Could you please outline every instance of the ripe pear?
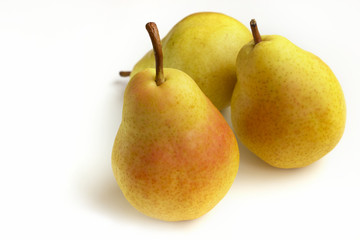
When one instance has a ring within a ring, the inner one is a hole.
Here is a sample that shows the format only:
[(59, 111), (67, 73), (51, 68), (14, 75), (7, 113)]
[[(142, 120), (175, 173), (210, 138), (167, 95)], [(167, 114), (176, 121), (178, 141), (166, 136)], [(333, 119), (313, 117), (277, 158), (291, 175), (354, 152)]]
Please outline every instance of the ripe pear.
[[(187, 16), (175, 25), (165, 37), (162, 41), (164, 56), (164, 67), (173, 68), (181, 70), (188, 74), (197, 83), (200, 88), (216, 107), (220, 110), (230, 105), (231, 97), (236, 81), (236, 69), (235, 65), (237, 54), (240, 50), (242, 46), (251, 40), (251, 33), (242, 23), (231, 17), (220, 13), (208, 12), (201, 12)], [(134, 67), (129, 77), (133, 77), (138, 72), (155, 65), (155, 61), (153, 51), (149, 51)]]
[(156, 60), (156, 69), (148, 68), (138, 73), (130, 79), (125, 91), (122, 121), (113, 146), (112, 157), (112, 166), (114, 175), (119, 186), (127, 200), (139, 211), (150, 217), (167, 221), (177, 221), (195, 219), (210, 211), (225, 195), (231, 187), (237, 173), (239, 164), (239, 152), (235, 135), (219, 111), (203, 93), (191, 77), (179, 70), (168, 68), (162, 68), (162, 57), (160, 40), (155, 23), (148, 23), (146, 26), (153, 42)]
[(276, 35), (260, 36), (254, 19), (251, 23), (254, 39), (243, 47), (237, 56), (237, 83), (232, 97), (231, 108), (232, 122), (236, 133), (243, 144), (251, 151), (270, 165), (280, 168), (298, 168), (306, 166), (318, 160), (331, 151), (338, 143), (344, 132), (346, 116), (346, 109), (344, 97), (341, 87), (336, 77), (329, 67), (317, 56), (298, 47), (284, 37)]

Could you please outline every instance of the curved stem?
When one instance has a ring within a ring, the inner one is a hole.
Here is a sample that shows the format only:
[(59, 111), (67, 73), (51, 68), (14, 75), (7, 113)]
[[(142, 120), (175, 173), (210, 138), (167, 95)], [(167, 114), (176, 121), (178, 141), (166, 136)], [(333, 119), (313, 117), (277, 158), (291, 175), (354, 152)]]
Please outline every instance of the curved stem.
[(257, 24), (255, 20), (256, 19), (252, 19), (250, 23), (252, 34), (254, 39), (255, 45), (258, 43), (262, 41), (259, 31), (257, 27)]
[(119, 74), (121, 77), (125, 77), (130, 76), (131, 72), (132, 71), (120, 71)]
[(159, 34), (158, 29), (155, 23), (154, 22), (150, 22), (146, 24), (146, 28), (149, 34), (150, 38), (152, 42), (154, 53), (156, 65), (156, 77), (155, 79), (157, 86), (161, 85), (165, 80), (163, 70), (163, 57), (161, 41)]

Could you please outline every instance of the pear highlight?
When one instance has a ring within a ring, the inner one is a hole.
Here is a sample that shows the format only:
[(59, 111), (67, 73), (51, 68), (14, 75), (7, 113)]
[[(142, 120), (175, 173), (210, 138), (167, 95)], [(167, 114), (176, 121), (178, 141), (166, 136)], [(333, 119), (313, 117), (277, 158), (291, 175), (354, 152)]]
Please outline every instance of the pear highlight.
[(166, 221), (177, 221), (195, 219), (207, 213), (223, 198), (230, 188), (238, 171), (239, 161), (239, 152), (236, 139), (231, 129), (219, 111), (203, 93), (191, 77), (180, 70), (162, 67), (161, 43), (155, 23), (148, 23), (146, 26), (153, 44), (156, 58), (156, 68), (147, 68), (134, 75), (130, 80), (125, 90), (123, 111), (121, 124), (114, 142), (112, 154), (112, 167), (115, 178), (126, 199), (139, 211), (150, 217)]
[(237, 82), (232, 96), (231, 107), (232, 122), (236, 133), (243, 144), (251, 151), (270, 165), (280, 168), (297, 168), (304, 167), (318, 160), (331, 151), (338, 143), (344, 132), (346, 117), (346, 109), (344, 96), (340, 84), (331, 69), (317, 56), (298, 47), (282, 36), (274, 35), (259, 36), (256, 21), (252, 19), (251, 24), (254, 40), (245, 45), (238, 54), (236, 65), (237, 69)]

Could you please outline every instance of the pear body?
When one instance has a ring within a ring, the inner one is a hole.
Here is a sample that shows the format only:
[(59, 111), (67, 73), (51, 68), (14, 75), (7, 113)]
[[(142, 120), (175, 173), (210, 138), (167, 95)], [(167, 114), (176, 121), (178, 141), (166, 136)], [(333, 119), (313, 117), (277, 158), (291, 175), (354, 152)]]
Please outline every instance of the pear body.
[(239, 152), (236, 139), (228, 124), (220, 113), (188, 75), (178, 70), (164, 68), (165, 82), (158, 86), (155, 82), (155, 69), (145, 69), (134, 76), (128, 84), (125, 91), (122, 121), (113, 146), (112, 157), (112, 166), (114, 175), (126, 199), (139, 211), (151, 217), (167, 221), (177, 221), (195, 219), (206, 213), (211, 209), (223, 198), (230, 188), (238, 171), (239, 159)]
[(285, 38), (277, 35), (262, 36), (262, 41), (255, 45), (253, 41), (244, 46), (239, 53), (237, 59), (237, 83), (232, 97), (231, 108), (232, 122), (236, 133), (243, 144), (251, 151), (270, 165), (281, 168), (297, 168), (306, 166), (321, 158), (333, 149), (341, 138), (344, 131), (346, 116), (346, 109), (344, 96), (340, 84), (331, 69), (317, 56), (298, 47)]
[[(200, 88), (216, 107), (220, 110), (230, 105), (231, 96), (236, 82), (236, 69), (235, 65), (237, 54), (243, 45), (250, 41), (252, 36), (249, 30), (241, 23), (235, 19), (224, 14), (209, 12), (191, 14), (176, 24), (164, 38), (162, 42), (164, 57), (164, 67), (179, 69), (186, 73), (197, 83)], [(155, 63), (153, 51), (149, 51), (134, 67), (131, 74), (131, 77), (140, 71), (146, 68), (153, 67)]]

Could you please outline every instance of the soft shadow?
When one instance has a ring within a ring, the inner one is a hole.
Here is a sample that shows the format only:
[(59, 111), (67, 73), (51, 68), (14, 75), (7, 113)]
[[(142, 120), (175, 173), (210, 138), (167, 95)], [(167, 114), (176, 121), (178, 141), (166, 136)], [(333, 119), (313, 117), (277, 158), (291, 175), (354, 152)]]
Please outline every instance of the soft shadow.
[(122, 89), (125, 90), (127, 84), (129, 80), (130, 79), (124, 78), (120, 78), (122, 79), (117, 79), (113, 81), (113, 85), (116, 86), (117, 86)]
[(309, 166), (303, 168), (289, 169), (282, 169), (274, 167), (268, 164), (258, 157), (253, 153), (246, 148), (239, 140), (238, 142), (240, 154), (239, 178), (259, 182), (257, 181), (274, 182), (288, 180), (308, 175), (314, 174), (321, 169), (322, 161), (320, 160), (314, 163)]
[(92, 203), (95, 208), (105, 214), (114, 219), (125, 219), (128, 221), (132, 221), (136, 222), (149, 220), (145, 217), (133, 207), (130, 204), (126, 199), (117, 185), (114, 179), (110, 179), (111, 176), (105, 178), (94, 188), (89, 189), (90, 191), (88, 192), (89, 196), (93, 201)]
[(88, 193), (93, 200), (93, 206), (100, 211), (113, 219), (121, 221), (133, 222), (134, 223), (148, 226), (152, 228), (159, 226), (160, 227), (165, 225), (171, 228), (177, 228), (181, 229), (194, 226), (196, 220), (192, 221), (168, 222), (151, 218), (143, 214), (134, 208), (127, 200), (116, 183), (115, 179), (110, 178), (113, 176), (103, 178), (101, 185), (100, 183), (96, 189), (92, 188)]

